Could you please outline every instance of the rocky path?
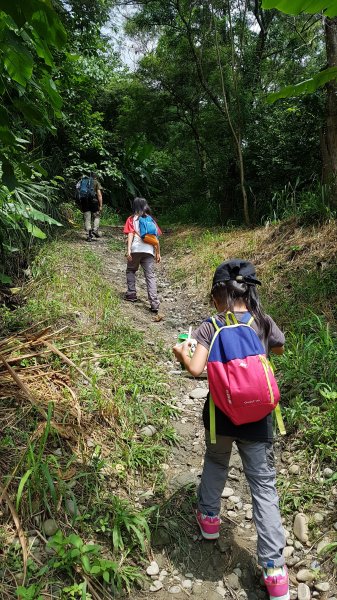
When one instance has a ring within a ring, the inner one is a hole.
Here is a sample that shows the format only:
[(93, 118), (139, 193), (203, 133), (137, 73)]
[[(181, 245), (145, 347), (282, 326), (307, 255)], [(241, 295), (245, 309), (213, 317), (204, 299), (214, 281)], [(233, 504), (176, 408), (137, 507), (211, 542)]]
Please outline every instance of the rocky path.
[[(192, 498), (201, 473), (204, 449), (201, 413), (208, 382), (191, 378), (167, 358), (168, 352), (164, 351), (158, 362), (167, 368), (181, 415), (174, 425), (181, 440), (179, 446), (173, 449), (169, 463), (162, 467), (167, 474), (168, 488), (172, 494), (165, 515), (153, 540), (153, 562), (147, 566), (147, 579), (143, 590), (131, 595), (136, 600), (155, 598), (162, 600), (182, 599), (198, 597), (202, 600), (217, 600), (221, 598), (266, 599), (266, 593), (260, 586), (255, 554), (256, 533), (252, 517), (252, 508), (249, 490), (244, 478), (240, 458), (235, 448), (232, 455), (228, 482), (223, 494), (221, 535), (217, 542), (207, 542), (202, 539), (193, 517)], [(283, 518), (287, 539), (285, 553), (291, 576), (291, 599), (307, 600), (314, 597), (330, 600), (336, 600), (337, 591), (331, 574), (317, 575), (317, 569), (324, 560), (318, 557), (317, 550), (326, 542), (327, 530), (337, 526), (332, 520), (335, 496), (327, 499), (325, 508), (310, 517), (316, 521), (315, 538), (309, 541), (307, 534), (307, 516), (298, 515), (294, 526), (294, 514)], [(177, 337), (178, 332), (187, 330), (190, 324), (194, 325), (207, 316), (208, 308), (194, 297), (193, 290), (184, 289), (181, 285), (171, 285), (165, 264), (170, 258), (165, 258), (163, 264), (158, 267), (159, 294), (162, 301), (160, 313), (164, 317), (157, 322), (149, 311), (143, 274), (138, 275), (138, 293), (140, 301), (134, 304), (124, 302), (123, 309), (126, 318), (147, 336), (148, 340), (161, 339), (165, 349), (171, 348)], [(122, 299), (125, 290), (125, 257), (119, 243), (121, 236), (114, 228), (103, 228), (103, 237), (89, 246), (104, 260), (106, 276)], [(279, 440), (275, 445), (277, 456), (284, 474), (295, 475), (300, 466), (296, 464), (296, 456), (286, 449), (286, 442)]]

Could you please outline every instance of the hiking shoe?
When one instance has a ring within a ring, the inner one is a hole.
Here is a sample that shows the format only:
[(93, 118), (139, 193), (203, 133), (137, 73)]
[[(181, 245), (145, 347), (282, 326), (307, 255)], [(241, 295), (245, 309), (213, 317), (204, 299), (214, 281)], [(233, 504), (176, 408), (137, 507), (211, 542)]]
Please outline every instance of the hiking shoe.
[(215, 539), (219, 538), (219, 533), (220, 525), (221, 521), (219, 515), (207, 514), (203, 514), (198, 510), (196, 514), (197, 521), (201, 531), (202, 535), (205, 539)]
[(273, 561), (270, 561), (270, 563), (267, 563), (267, 569), (263, 571), (263, 581), (266, 587), (271, 600), (290, 600), (289, 585), (289, 579), (287, 567), (285, 565), (281, 567), (273, 567)]
[(88, 235), (86, 239), (87, 242), (92, 242), (93, 240), (92, 236)]
[(158, 314), (159, 309), (157, 308), (152, 308), (151, 306), (150, 310), (152, 313), (157, 314)]
[(138, 300), (137, 296), (135, 295), (128, 295), (127, 292), (124, 296), (124, 300), (131, 302), (137, 302)]
[(98, 232), (100, 231), (96, 231), (94, 230), (93, 229), (92, 234), (95, 238), (100, 238), (101, 236), (102, 235)]

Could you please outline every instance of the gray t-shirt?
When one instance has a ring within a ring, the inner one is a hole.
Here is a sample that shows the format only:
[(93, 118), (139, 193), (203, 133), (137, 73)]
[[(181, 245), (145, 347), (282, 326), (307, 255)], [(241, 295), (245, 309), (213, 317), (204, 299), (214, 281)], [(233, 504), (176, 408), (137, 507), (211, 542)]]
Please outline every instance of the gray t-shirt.
[[(249, 441), (271, 441), (273, 437), (272, 426), (272, 416), (271, 414), (258, 421), (242, 425), (235, 425), (230, 420), (218, 407), (215, 407), (216, 425), (216, 431), (217, 435), (222, 435)], [(285, 342), (285, 338), (283, 333), (269, 315), (266, 316), (270, 326), (268, 335), (257, 324), (254, 319), (251, 326), (256, 332), (262, 343), (268, 356), (271, 348), (283, 346)], [(199, 343), (207, 349), (209, 349), (215, 330), (213, 324), (205, 321), (192, 332), (192, 337)], [(209, 431), (209, 396), (205, 403), (203, 411), (203, 420), (205, 428)], [(214, 316), (217, 321), (226, 324), (224, 312)], [(234, 312), (235, 316), (239, 322), (245, 312)]]

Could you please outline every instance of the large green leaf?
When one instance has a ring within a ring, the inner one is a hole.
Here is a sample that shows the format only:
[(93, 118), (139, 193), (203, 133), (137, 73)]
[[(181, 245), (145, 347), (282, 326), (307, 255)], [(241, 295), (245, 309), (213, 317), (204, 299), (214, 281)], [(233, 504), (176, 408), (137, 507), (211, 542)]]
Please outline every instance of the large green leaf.
[(337, 67), (331, 67), (318, 73), (311, 78), (297, 84), (287, 86), (283, 88), (277, 92), (270, 93), (267, 97), (267, 101), (270, 105), (279, 99), (292, 97), (315, 92), (319, 88), (323, 86), (328, 82), (332, 80), (337, 78)]
[(49, 76), (45, 75), (40, 82), (42, 91), (48, 96), (54, 109), (59, 110), (62, 105), (62, 99), (60, 95), (54, 82)]
[(337, 16), (337, 4), (336, 0), (262, 0), (262, 8), (267, 9), (275, 8), (285, 13), (295, 15), (302, 13), (306, 13), (313, 14), (323, 12), (327, 16), (332, 17)]
[(16, 108), (21, 112), (28, 122), (39, 126), (48, 124), (47, 116), (45, 112), (37, 106), (31, 102), (22, 98), (16, 98), (13, 102)]
[(24, 223), (28, 232), (31, 233), (32, 236), (41, 239), (46, 239), (47, 236), (46, 235), (40, 228), (33, 224), (28, 220), (24, 219)]
[(6, 146), (11, 146), (15, 144), (16, 140), (16, 139), (15, 135), (11, 132), (9, 128), (5, 126), (0, 126), (0, 139), (2, 143)]
[(4, 59), (4, 65), (10, 77), (24, 87), (31, 78), (33, 70), (33, 58), (32, 56), (18, 36), (16, 36), (11, 32), (8, 33), (4, 49), (5, 58)]

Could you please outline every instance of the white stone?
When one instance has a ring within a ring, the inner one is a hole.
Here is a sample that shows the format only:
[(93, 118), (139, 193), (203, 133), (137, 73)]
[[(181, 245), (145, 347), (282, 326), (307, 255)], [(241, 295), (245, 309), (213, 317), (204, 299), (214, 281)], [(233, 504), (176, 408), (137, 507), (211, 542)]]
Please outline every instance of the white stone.
[(296, 539), (294, 543), (295, 549), (299, 550), (303, 548), (303, 544), (299, 541), (297, 540)]
[(192, 587), (192, 580), (188, 579), (182, 581), (182, 587), (185, 589), (191, 589)]
[(311, 583), (315, 578), (315, 576), (313, 572), (309, 569), (300, 569), (297, 574), (296, 577), (297, 581), (307, 583), (307, 582)]
[(225, 584), (230, 588), (231, 588), (234, 590), (236, 590), (240, 588), (240, 584), (239, 579), (237, 574), (233, 572), (226, 577), (224, 579)]
[(227, 594), (227, 591), (222, 587), (218, 586), (216, 589), (217, 594), (222, 598), (225, 598)]
[(323, 474), (325, 478), (330, 478), (334, 473), (334, 472), (330, 467), (329, 469), (328, 467), (323, 470)]
[(163, 585), (161, 581), (157, 580), (156, 579), (150, 587), (150, 592), (156, 592), (162, 589)]
[(313, 518), (316, 523), (322, 523), (324, 520), (324, 515), (322, 513), (316, 512), (318, 513), (314, 513)]
[(234, 496), (230, 496), (229, 499), (233, 504), (237, 504), (241, 502), (241, 498), (238, 496), (232, 495)]
[(247, 510), (245, 514), (245, 518), (248, 520), (252, 520), (253, 516), (252, 510), (250, 509), (248, 510)]
[(283, 551), (284, 558), (288, 558), (292, 555), (294, 551), (294, 547), (292, 546), (286, 546)]
[(293, 529), (294, 534), (299, 541), (303, 543), (305, 543), (309, 540), (308, 533), (308, 520), (305, 514), (303, 513), (297, 513), (294, 520)]
[(57, 523), (54, 519), (47, 519), (43, 524), (43, 528), (44, 532), (47, 537), (53, 536), (59, 528), (58, 524)]
[(227, 512), (228, 516), (231, 518), (235, 518), (237, 515), (235, 511), (230, 510), (228, 511)]
[(291, 464), (289, 468), (289, 473), (291, 474), (295, 474), (295, 475), (299, 474), (300, 470), (300, 466), (296, 464)]
[(320, 554), (324, 547), (330, 543), (331, 543), (331, 540), (327, 539), (324, 539), (320, 541), (317, 546), (317, 554)]
[(157, 562), (156, 561), (152, 561), (148, 567), (147, 566), (146, 572), (149, 576), (158, 575), (160, 570)]
[(193, 399), (202, 399), (207, 397), (208, 393), (208, 389), (206, 388), (196, 387), (198, 388), (196, 388), (190, 392), (189, 396)]
[(168, 590), (169, 593), (172, 594), (176, 594), (180, 593), (182, 588), (181, 587), (180, 585), (174, 585), (176, 586), (171, 586)]
[(327, 582), (319, 582), (314, 585), (316, 591), (317, 590), (319, 592), (328, 592), (330, 589), (330, 584)]
[(289, 546), (293, 546), (294, 544), (294, 540), (292, 538), (288, 537), (286, 541), (286, 544)]
[(311, 596), (310, 589), (305, 583), (301, 583), (298, 585), (297, 594), (298, 600), (310, 600)]
[(140, 434), (146, 437), (152, 437), (157, 432), (156, 428), (152, 425), (147, 425), (140, 430)]
[(230, 498), (234, 493), (233, 489), (229, 487), (225, 487), (221, 495), (223, 499), (224, 498)]
[(193, 579), (194, 577), (192, 573), (186, 573), (185, 575), (186, 579)]

